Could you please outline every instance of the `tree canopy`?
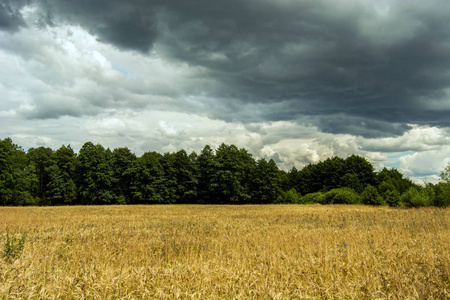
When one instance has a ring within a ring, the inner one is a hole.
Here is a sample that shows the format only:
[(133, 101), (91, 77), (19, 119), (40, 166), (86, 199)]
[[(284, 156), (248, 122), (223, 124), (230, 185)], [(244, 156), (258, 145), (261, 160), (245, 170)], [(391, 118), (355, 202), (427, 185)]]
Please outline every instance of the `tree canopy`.
[(193, 203), (201, 204), (302, 203), (387, 205), (394, 206), (419, 206), (428, 205), (449, 206), (450, 188), (450, 165), (442, 172), (441, 182), (435, 185), (429, 183), (424, 187), (415, 184), (396, 169), (384, 169), (376, 173), (372, 164), (365, 158), (355, 155), (345, 158), (334, 157), (315, 164), (309, 164), (299, 171), (294, 167), (288, 172), (279, 169), (274, 159), (256, 159), (245, 149), (233, 145), (221, 144), (215, 151), (207, 144), (199, 154), (193, 152), (189, 154), (184, 150), (171, 153), (144, 152), (139, 158), (127, 148), (105, 149), (102, 145), (86, 142), (77, 153), (68, 145), (63, 145), (55, 151), (47, 147), (30, 148), (27, 152), (7, 138), (0, 141), (0, 205), (71, 205)]

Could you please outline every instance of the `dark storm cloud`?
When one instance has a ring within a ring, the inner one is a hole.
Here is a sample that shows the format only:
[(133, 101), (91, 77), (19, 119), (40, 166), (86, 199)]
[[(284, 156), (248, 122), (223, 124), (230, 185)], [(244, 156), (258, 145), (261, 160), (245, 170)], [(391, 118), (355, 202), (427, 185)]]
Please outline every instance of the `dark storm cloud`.
[(134, 50), (145, 53), (150, 50), (156, 36), (155, 19), (154, 10), (157, 8), (150, 1), (123, 1), (115, 0), (111, 1), (107, 0), (47, 0), (38, 2), (43, 10), (46, 14), (50, 13), (57, 21), (79, 25), (87, 29), (98, 37), (100, 41), (112, 44), (121, 49)]
[(18, 0), (18, 1), (0, 0), (0, 30), (4, 30), (13, 32), (17, 30), (21, 27), (26, 26), (26, 24), (19, 10), (26, 2)]
[[(303, 116), (309, 116), (321, 130), (333, 133), (347, 133), (371, 137), (400, 135), (410, 127), (406, 124), (432, 124), (436, 126), (448, 126), (450, 75), (450, 1), (336, 1), (314, 0), (283, 1), (245, 0), (148, 1), (140, 0), (123, 1), (115, 0), (48, 0), (41, 3), (44, 11), (52, 14), (56, 20), (79, 24), (98, 36), (101, 41), (112, 44), (122, 49), (147, 53), (154, 49), (164, 58), (204, 67), (207, 75), (220, 83), (213, 89), (205, 88), (210, 99), (220, 99), (220, 106), (212, 102), (209, 106), (211, 116), (228, 120), (248, 121), (295, 120)], [(249, 103), (261, 104), (253, 116), (242, 112)], [(8, 14), (11, 25), (15, 15), (14, 11), (7, 13), (3, 4), (1, 13)], [(282, 103), (283, 110), (273, 111), (274, 104)]]
[(323, 130), (330, 133), (343, 133), (341, 132), (354, 133), (369, 138), (376, 138), (392, 136), (400, 136), (406, 131), (411, 129), (413, 127), (400, 123), (392, 123), (383, 121), (367, 119), (359, 117), (349, 117), (343, 114), (335, 116), (331, 118), (327, 117), (323, 117), (320, 119), (320, 123)]

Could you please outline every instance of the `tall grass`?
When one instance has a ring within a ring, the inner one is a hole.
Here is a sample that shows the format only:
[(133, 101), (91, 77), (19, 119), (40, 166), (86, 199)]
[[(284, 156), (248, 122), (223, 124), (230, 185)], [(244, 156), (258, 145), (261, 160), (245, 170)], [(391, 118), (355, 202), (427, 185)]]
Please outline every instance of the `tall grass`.
[(290, 205), (248, 206), (181, 206), (33, 207), (0, 208), (0, 244), (4, 244), (8, 234), (27, 234), (22, 254), (11, 261), (0, 261), (0, 298), (64, 299), (171, 299), (175, 298), (190, 299), (404, 299), (450, 299), (450, 209), (426, 208), (406, 210), (383, 207), (350, 206)]

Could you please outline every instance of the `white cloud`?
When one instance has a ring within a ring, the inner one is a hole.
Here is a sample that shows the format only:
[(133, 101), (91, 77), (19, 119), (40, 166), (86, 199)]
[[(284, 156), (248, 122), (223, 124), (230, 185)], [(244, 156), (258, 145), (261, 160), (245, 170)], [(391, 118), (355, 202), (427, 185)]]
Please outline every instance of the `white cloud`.
[(447, 147), (441, 150), (436, 150), (420, 152), (415, 153), (404, 156), (400, 158), (400, 163), (399, 170), (407, 176), (409, 176), (415, 179), (426, 178), (430, 177), (435, 178), (436, 174), (444, 170), (444, 169), (450, 161), (450, 147)]
[(426, 151), (438, 149), (443, 145), (450, 145), (450, 137), (444, 128), (440, 128), (428, 126), (424, 126), (412, 125), (412, 129), (406, 132), (402, 136), (396, 137), (374, 139), (366, 139), (360, 138), (359, 141), (364, 150), (370, 151), (393, 152), (416, 151)]

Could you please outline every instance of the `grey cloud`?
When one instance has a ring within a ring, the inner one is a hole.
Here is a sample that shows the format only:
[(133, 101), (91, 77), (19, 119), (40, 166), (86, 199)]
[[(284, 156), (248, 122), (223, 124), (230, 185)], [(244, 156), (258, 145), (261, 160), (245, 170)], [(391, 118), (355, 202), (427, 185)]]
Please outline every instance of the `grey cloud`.
[(411, 126), (406, 124), (389, 122), (379, 120), (369, 119), (358, 117), (347, 116), (343, 114), (333, 115), (325, 117), (319, 117), (319, 127), (325, 132), (337, 134), (343, 132), (358, 136), (359, 135), (368, 138), (379, 138), (391, 136), (398, 136), (411, 129)]
[(54, 17), (51, 11), (49, 10), (45, 11), (47, 12), (43, 12), (39, 14), (37, 19), (36, 22), (37, 26), (41, 28), (45, 28), (46, 26), (55, 27), (54, 18)]
[(11, 2), (7, 0), (0, 0), (0, 30), (4, 30), (13, 32), (18, 30), (20, 27), (24, 27), (26, 24), (19, 10), (23, 6), (25, 1), (19, 1), (21, 0)]
[(126, 1), (92, 0), (70, 0), (66, 1), (52, 0), (40, 1), (41, 9), (45, 12), (44, 16), (51, 15), (50, 22), (64, 22), (81, 26), (87, 29), (98, 37), (100, 41), (112, 44), (120, 49), (131, 50), (147, 53), (152, 47), (156, 34), (154, 11), (155, 7), (146, 1), (140, 0)]
[[(185, 14), (172, 8), (170, 16), (163, 19), (167, 32), (162, 32), (160, 41), (167, 53), (177, 59), (209, 68), (214, 76), (226, 84), (227, 89), (221, 95), (230, 107), (239, 107), (241, 102), (255, 102), (268, 103), (288, 100), (291, 105), (287, 111), (271, 111), (264, 114), (266, 120), (292, 120), (301, 115), (322, 115), (319, 126), (328, 132), (357, 134), (369, 137), (399, 135), (409, 128), (406, 123), (432, 124), (444, 127), (448, 122), (444, 112), (426, 112), (427, 101), (449, 97), (443, 92), (450, 84), (450, 78), (447, 71), (450, 66), (449, 32), (444, 25), (450, 16), (447, 3), (441, 2), (433, 7), (398, 7), (392, 2), (392, 14), (387, 21), (379, 20), (375, 10), (357, 3), (347, 4), (338, 1), (333, 4), (322, 1), (305, 1), (294, 4), (256, 4), (249, 0), (238, 3), (232, 2), (228, 9), (216, 5), (211, 15), (204, 15), (200, 12)], [(335, 113), (357, 117), (344, 123), (336, 119)], [(364, 31), (363, 24), (366, 19), (372, 19), (372, 29)], [(369, 119), (362, 127), (359, 123), (359, 119)], [(238, 12), (232, 16), (228, 13), (232, 9)], [(389, 31), (398, 31), (394, 34), (389, 35)], [(244, 122), (249, 118), (240, 118)]]
[(51, 103), (41, 103), (36, 107), (20, 112), (28, 119), (52, 119), (59, 118), (63, 116), (79, 117), (83, 115), (86, 115), (86, 111), (79, 107), (69, 106), (65, 104)]
[[(205, 68), (204, 76), (217, 82), (213, 88), (204, 85), (198, 94), (206, 94), (205, 110), (209, 116), (228, 121), (239, 121), (245, 123), (263, 121), (298, 120), (308, 115), (324, 132), (353, 134), (368, 137), (398, 136), (410, 128), (407, 124), (430, 124), (441, 127), (448, 126), (449, 106), (438, 111), (429, 109), (429, 101), (446, 102), (449, 96), (446, 91), (450, 86), (450, 32), (447, 25), (450, 18), (450, 5), (449, 1), (415, 2), (385, 1), (383, 7), (379, 1), (332, 1), (318, 0), (302, 1), (218, 0), (213, 2), (205, 0), (188, 1), (100, 0), (62, 1), (48, 0), (41, 3), (43, 12), (51, 14), (51, 22), (67, 22), (80, 25), (98, 36), (99, 40), (122, 49), (147, 53), (154, 49), (165, 59)], [(273, 110), (275, 104), (282, 104), (283, 110)], [(259, 110), (248, 111), (257, 103)]]

